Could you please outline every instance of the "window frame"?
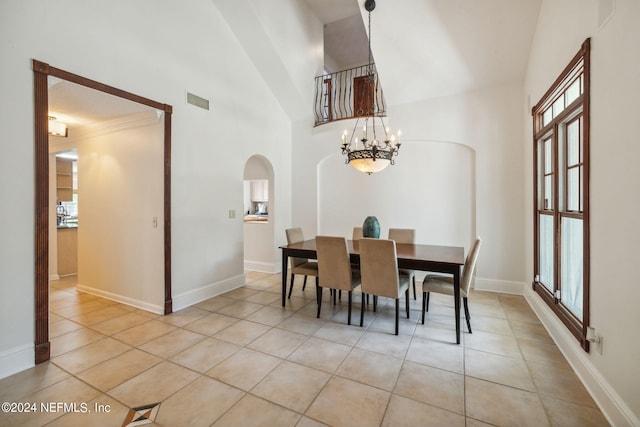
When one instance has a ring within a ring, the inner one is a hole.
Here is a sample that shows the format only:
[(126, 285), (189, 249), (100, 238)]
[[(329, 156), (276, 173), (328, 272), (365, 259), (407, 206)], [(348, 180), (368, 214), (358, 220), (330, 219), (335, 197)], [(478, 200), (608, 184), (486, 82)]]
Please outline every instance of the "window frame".
[[(590, 39), (586, 38), (580, 49), (536, 105), (532, 108), (533, 124), (533, 175), (534, 274), (532, 289), (538, 294), (578, 340), (585, 351), (589, 352), (589, 342), (586, 338), (587, 330), (590, 321), (589, 306), (589, 272), (589, 163), (590, 85)], [(556, 296), (555, 292), (562, 289), (561, 277), (562, 253), (561, 218), (572, 218), (581, 219), (583, 225), (582, 258), (582, 320), (578, 319)], [(552, 215), (554, 219), (553, 228), (553, 291), (548, 290), (540, 281), (540, 215)], [(567, 127), (578, 119), (578, 163), (569, 165)], [(578, 168), (578, 209), (569, 210), (568, 189), (569, 181), (568, 176), (570, 168)], [(545, 177), (552, 176), (552, 204), (549, 210), (540, 195), (546, 188)], [(543, 144), (551, 139), (552, 149), (552, 172), (547, 174), (544, 162), (547, 155)], [(574, 94), (568, 92), (579, 78), (581, 91), (576, 98), (570, 99)], [(556, 113), (552, 110), (562, 97), (563, 109)], [(539, 154), (542, 148), (543, 154), (542, 161)]]

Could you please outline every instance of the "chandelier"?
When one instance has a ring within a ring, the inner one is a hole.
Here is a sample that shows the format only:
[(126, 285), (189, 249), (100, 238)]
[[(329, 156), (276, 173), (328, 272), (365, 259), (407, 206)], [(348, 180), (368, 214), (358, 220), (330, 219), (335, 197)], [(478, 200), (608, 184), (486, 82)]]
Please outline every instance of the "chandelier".
[[(394, 165), (394, 156), (397, 156), (401, 145), (400, 141), (401, 131), (398, 131), (397, 136), (390, 133), (389, 127), (385, 126), (382, 115), (378, 109), (375, 100), (375, 88), (376, 78), (374, 74), (374, 68), (371, 47), (371, 13), (375, 8), (375, 0), (366, 0), (364, 5), (368, 13), (368, 35), (369, 61), (366, 74), (363, 83), (364, 90), (360, 91), (360, 100), (354, 100), (354, 104), (358, 106), (355, 112), (357, 119), (351, 134), (346, 129), (342, 135), (341, 148), (346, 162), (359, 171), (369, 174), (381, 171), (390, 164)], [(362, 130), (362, 134), (357, 134), (360, 129)], [(361, 128), (361, 120), (364, 122)]]

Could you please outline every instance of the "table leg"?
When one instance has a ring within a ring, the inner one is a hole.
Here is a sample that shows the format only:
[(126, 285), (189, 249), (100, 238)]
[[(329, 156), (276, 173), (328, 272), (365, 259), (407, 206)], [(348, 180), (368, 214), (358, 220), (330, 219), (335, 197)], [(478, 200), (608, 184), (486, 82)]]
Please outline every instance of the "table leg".
[(460, 267), (454, 274), (454, 301), (455, 313), (456, 335), (456, 343), (460, 345), (460, 302), (461, 298), (460, 293)]
[(288, 252), (284, 249), (283, 248), (282, 257), (282, 306), (285, 307), (286, 299), (286, 286), (288, 261)]

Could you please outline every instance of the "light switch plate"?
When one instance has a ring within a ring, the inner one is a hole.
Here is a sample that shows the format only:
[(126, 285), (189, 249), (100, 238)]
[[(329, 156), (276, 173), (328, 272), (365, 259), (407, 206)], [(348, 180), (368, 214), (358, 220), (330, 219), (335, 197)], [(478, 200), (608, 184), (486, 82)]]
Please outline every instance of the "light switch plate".
[(236, 218), (236, 211), (234, 210), (229, 210), (228, 212), (228, 216), (231, 220), (232, 219)]

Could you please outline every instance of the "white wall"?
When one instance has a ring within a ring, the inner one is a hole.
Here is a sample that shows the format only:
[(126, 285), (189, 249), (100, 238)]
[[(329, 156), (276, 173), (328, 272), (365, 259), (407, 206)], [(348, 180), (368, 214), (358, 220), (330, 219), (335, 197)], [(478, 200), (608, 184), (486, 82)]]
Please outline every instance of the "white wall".
[[(293, 168), (294, 225), (303, 227), (305, 235), (312, 236), (318, 232), (330, 232), (350, 236), (352, 227), (361, 223), (367, 215), (378, 215), (384, 234), (390, 226), (417, 228), (418, 240), (424, 243), (463, 245), (467, 248), (477, 232), (483, 239), (483, 248), (478, 261), (478, 276), (486, 286), (499, 286), (521, 289), (524, 278), (523, 254), (524, 212), (522, 189), (524, 180), (522, 147), (519, 143), (524, 125), (520, 108), (522, 97), (521, 85), (515, 84), (489, 88), (454, 96), (391, 107), (389, 113), (391, 130), (402, 129), (405, 142), (394, 165), (372, 177), (357, 173), (344, 163), (344, 158), (339, 153), (340, 136), (344, 128), (353, 125), (344, 121), (321, 126), (309, 130), (309, 122), (301, 121), (294, 124)], [(455, 220), (445, 225), (441, 218), (447, 215)], [(391, 210), (387, 204), (390, 199), (395, 211)], [(340, 202), (336, 204), (334, 193)]]
[[(8, 0), (0, 3), (0, 46), (3, 60), (0, 69), (0, 117), (3, 133), (0, 161), (0, 190), (4, 200), (11, 200), (11, 208), (0, 211), (0, 378), (33, 364), (34, 316), (34, 262), (33, 77), (30, 59), (35, 58), (57, 67), (173, 106), (172, 149), (172, 277), (174, 309), (179, 309), (216, 293), (244, 283), (242, 217), (228, 218), (228, 210), (242, 211), (242, 184), (244, 163), (252, 154), (260, 154), (272, 160), (275, 176), (276, 212), (275, 234), (283, 236), (291, 217), (291, 156), (291, 125), (289, 119), (211, 0), (192, 0), (187, 8), (178, 2), (147, 0), (114, 4), (93, 0), (80, 3), (68, 0), (59, 1), (54, 8), (45, 0)], [(211, 100), (211, 111), (206, 111), (185, 103), (186, 90)], [(71, 21), (75, 25), (59, 25)]]
[[(96, 136), (88, 136), (78, 141), (78, 190), (79, 212), (78, 245), (78, 289), (104, 296), (161, 314), (164, 310), (164, 214), (163, 157), (164, 147), (163, 116), (159, 120), (152, 110), (150, 121), (131, 128)], [(105, 128), (116, 126), (121, 120), (115, 120), (99, 124)], [(155, 228), (152, 223), (154, 216), (157, 220)]]
[(636, 119), (640, 113), (636, 94), (640, 93), (640, 56), (638, 46), (640, 31), (637, 22), (640, 15), (640, 3), (633, 0), (616, 0), (614, 15), (601, 28), (598, 23), (606, 21), (606, 16), (599, 15), (599, 6), (611, 6), (611, 1), (587, 2), (579, 0), (545, 0), (542, 5), (536, 36), (532, 48), (524, 93), (531, 100), (524, 108), (525, 125), (524, 142), (526, 157), (525, 183), (526, 203), (526, 269), (529, 283), (533, 273), (532, 234), (532, 128), (530, 112), (531, 105), (536, 103), (578, 50), (585, 39), (591, 37), (591, 146), (590, 302), (591, 324), (603, 338), (602, 354), (595, 345), (590, 353), (583, 353), (572, 336), (560, 344), (567, 355), (583, 367), (578, 367), (592, 392), (613, 425), (640, 425), (640, 344), (637, 339), (636, 326), (640, 324), (640, 312), (637, 308), (640, 292), (637, 275), (633, 267), (637, 262), (638, 244), (640, 229), (637, 212), (640, 207), (640, 193), (636, 190), (640, 177), (640, 170), (637, 166), (640, 150), (637, 140), (640, 133), (640, 122)]

